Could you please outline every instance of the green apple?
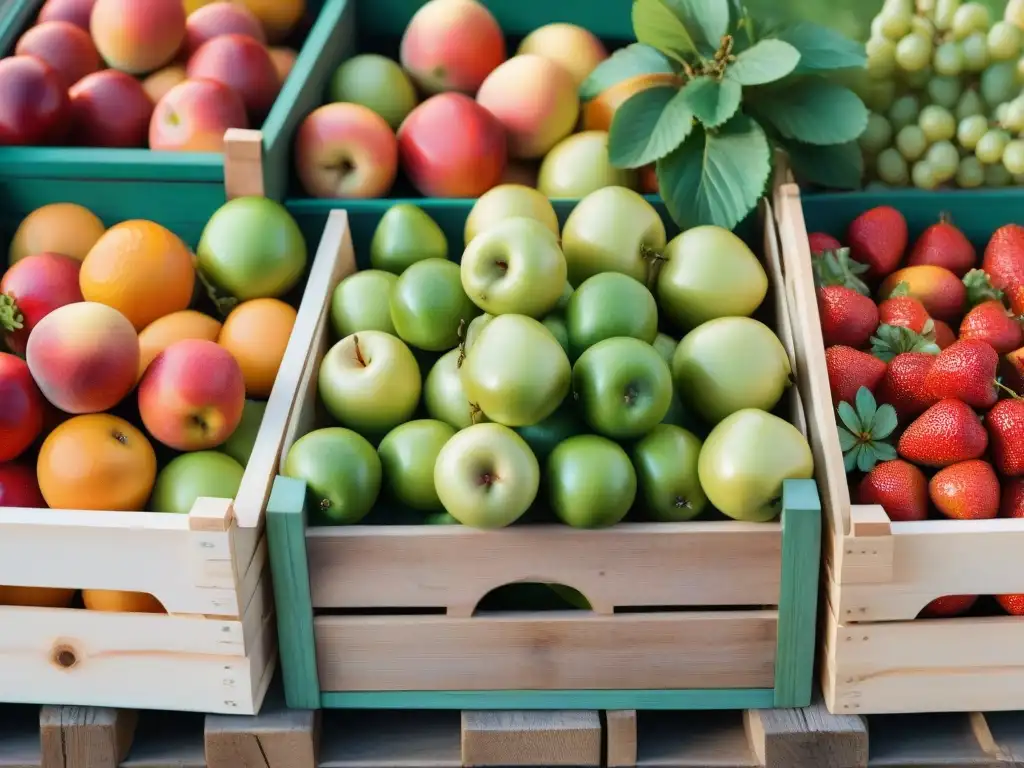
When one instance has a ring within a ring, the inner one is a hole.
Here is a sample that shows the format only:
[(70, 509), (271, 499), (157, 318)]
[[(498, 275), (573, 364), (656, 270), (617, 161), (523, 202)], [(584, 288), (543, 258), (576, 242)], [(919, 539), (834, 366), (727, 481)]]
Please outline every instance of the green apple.
[(467, 323), (480, 312), (466, 294), (462, 285), (459, 265), (447, 260), (431, 258), (412, 264), (400, 275), (391, 295), (390, 312), (398, 336), (409, 344), (428, 351), (443, 351), (451, 349), (459, 343), (459, 330), (463, 323)]
[(381, 218), (374, 232), (370, 247), (370, 263), (373, 268), (400, 275), (413, 263), (429, 258), (448, 259), (447, 239), (438, 224), (418, 206), (408, 203), (399, 203), (391, 206)]
[(522, 315), (500, 315), (488, 322), (467, 352), (460, 370), (465, 391), (470, 403), (479, 408), (489, 420), (512, 427), (536, 424), (554, 412), (570, 391), (571, 366), (564, 350), (552, 334), (538, 321)]
[(383, 475), (388, 487), (399, 502), (419, 510), (430, 512), (442, 511), (442, 507), (434, 485), (434, 467), (439, 453), (444, 445), (455, 433), (455, 429), (440, 420), (422, 419), (408, 422), (396, 427), (383, 438), (377, 449), (383, 468)]
[(533, 425), (516, 428), (516, 432), (527, 442), (540, 462), (545, 462), (555, 447), (567, 438), (584, 433), (586, 430), (575, 409), (571, 403), (566, 402), (545, 419)]
[(233, 458), (243, 466), (247, 465), (257, 438), (267, 407), (267, 401), (245, 400), (241, 421), (233, 433), (219, 449), (224, 453)]
[(434, 513), (427, 516), (424, 522), (428, 525), (461, 525), (460, 521), (459, 521), (447, 512), (441, 512), (439, 513)]
[(308, 433), (293, 444), (284, 462), (283, 475), (306, 481), (308, 501), (312, 512), (326, 522), (337, 524), (351, 524), (360, 522), (373, 508), (381, 489), (382, 471), (381, 461), (373, 447), (364, 437), (349, 429), (330, 427)]
[(547, 196), (530, 187), (519, 184), (501, 184), (484, 193), (474, 204), (466, 220), (464, 231), (464, 240), (466, 247), (479, 234), (509, 218), (520, 217), (530, 218), (540, 223), (557, 238), (559, 234), (559, 221), (552, 205)]
[(616, 186), (636, 189), (638, 185), (638, 173), (632, 169), (618, 169), (611, 164), (608, 151), (608, 132), (592, 130), (571, 135), (554, 146), (544, 158), (539, 169), (538, 190), (550, 199), (579, 199), (601, 188)]
[(810, 479), (813, 474), (813, 456), (807, 441), (797, 428), (780, 418), (759, 409), (743, 409), (732, 414), (715, 426), (704, 442), (698, 461), (698, 472), (700, 483), (710, 502), (725, 515), (741, 521), (760, 522), (771, 520), (781, 512), (782, 488), (784, 479)]
[(328, 99), (333, 102), (345, 102), (359, 104), (377, 113), (396, 131), (404, 119), (418, 103), (414, 86), (400, 65), (387, 57), (375, 54), (359, 54), (341, 64), (332, 75), (328, 88)]
[(322, 361), (319, 373), (319, 394), (329, 413), (343, 425), (367, 436), (381, 435), (410, 419), (418, 405), (422, 387), (422, 382), (418, 363), (409, 348), (397, 337), (378, 331), (366, 331), (343, 338), (329, 350)]
[(747, 245), (729, 230), (715, 226), (696, 226), (675, 237), (664, 250), (666, 260), (659, 271), (656, 288), (659, 306), (675, 324), (686, 331), (712, 319), (731, 316), (748, 317), (762, 304), (767, 292), (768, 280), (764, 267)]
[(691, 410), (684, 404), (676, 392), (673, 390), (672, 399), (668, 410), (661, 423), (678, 426), (700, 435), (706, 434), (707, 428)]
[(465, 328), (463, 333), (464, 347), (464, 351), (468, 351), (472, 346), (485, 326), (492, 320), (494, 316), (488, 313), (483, 313), (472, 319)]
[(566, 322), (561, 316), (553, 314), (546, 317), (542, 320), (542, 324), (547, 328), (560, 344), (568, 355), (570, 350), (568, 332)]
[(670, 365), (676, 348), (678, 344), (677, 340), (663, 333), (658, 333), (652, 343), (652, 345), (655, 349), (662, 357), (668, 365)]
[(562, 249), (567, 261), (569, 283), (578, 287), (585, 279), (602, 272), (620, 272), (642, 282), (646, 282), (651, 253), (661, 253), (666, 244), (666, 233), (663, 221), (652, 205), (636, 192), (621, 186), (602, 188), (584, 197), (571, 212), (563, 228), (562, 237)]
[(493, 315), (518, 314), (539, 318), (549, 313), (560, 299), (567, 274), (565, 258), (559, 246), (557, 236), (536, 220), (523, 217), (515, 217), (498, 222), (474, 238), (464, 252), (461, 263), (461, 278), (464, 291), (480, 309)]
[[(462, 353), (458, 348), (444, 354), (430, 370), (425, 381), (423, 395), (427, 413), (432, 418), (446, 423), (458, 430), (469, 426), (474, 423), (474, 412), (470, 405), (464, 389), (458, 363)], [(486, 420), (482, 413), (476, 412), (476, 421)]]
[(482, 529), (504, 528), (519, 519), (534, 502), (539, 488), (540, 474), (538, 461), (525, 441), (512, 430), (499, 424), (485, 423), (471, 426), (455, 434), (441, 449), (434, 470), (434, 480), (438, 495), (446, 511), (463, 524)]
[(646, 511), (653, 519), (663, 522), (680, 522), (692, 519), (700, 515), (707, 505), (707, 498), (700, 484), (697, 468), (702, 442), (696, 435), (682, 428), (667, 424), (659, 424), (632, 448), (632, 460), (637, 473), (639, 486)]
[(586, 422), (600, 434), (616, 439), (632, 439), (644, 435), (662, 421), (669, 409), (673, 393), (671, 373), (668, 366), (650, 344), (628, 337), (617, 337), (602, 341), (586, 350), (574, 364), (572, 377), (573, 389)]
[(368, 330), (382, 331), (394, 335), (395, 330), (390, 313), (390, 299), (398, 278), (393, 273), (372, 269), (353, 273), (341, 281), (336, 287), (332, 296), (330, 315), (333, 328), (338, 338), (343, 338), (357, 332)]
[(566, 281), (559, 299), (555, 306), (554, 311), (557, 312), (563, 313), (567, 310), (568, 303), (574, 291), (573, 286), (567, 281)]
[(611, 526), (621, 521), (632, 507), (637, 491), (637, 476), (627, 454), (617, 443), (598, 435), (580, 435), (568, 438), (555, 447), (546, 464), (547, 483), (551, 506), (558, 518), (568, 525), (579, 528), (599, 528)]
[(156, 479), (149, 505), (150, 511), (188, 515), (197, 499), (205, 497), (224, 499), (234, 499), (239, 489), (245, 469), (238, 461), (223, 453), (216, 451), (201, 451), (182, 454), (172, 460), (161, 470)]
[(658, 311), (656, 301), (651, 293), (644, 285), (620, 273), (606, 272), (589, 278), (580, 285), (570, 297), (566, 313), (566, 323), (572, 357), (577, 357), (586, 349), (603, 340), (615, 337), (633, 337), (651, 344), (658, 334)]
[(672, 360), (673, 381), (682, 400), (693, 407), (702, 418), (713, 425), (736, 411), (746, 408), (757, 408), (768, 411), (774, 408), (791, 382), (791, 365), (785, 349), (773, 331), (761, 322), (748, 317), (723, 317), (706, 322), (691, 331), (680, 341)]

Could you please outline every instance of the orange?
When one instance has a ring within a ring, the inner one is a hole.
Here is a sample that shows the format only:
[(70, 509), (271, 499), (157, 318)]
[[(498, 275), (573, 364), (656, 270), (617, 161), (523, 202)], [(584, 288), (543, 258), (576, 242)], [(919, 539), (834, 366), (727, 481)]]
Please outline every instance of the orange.
[(63, 608), (69, 607), (73, 599), (76, 590), (72, 589), (0, 586), (0, 605), (15, 606), (25, 606)]
[(106, 414), (90, 414), (71, 418), (58, 426), (47, 436), (40, 449), (37, 462), (37, 476), (42, 494), (49, 507), (59, 509), (126, 511), (144, 510), (156, 478), (156, 457), (153, 448), (143, 433), (123, 419)]
[(619, 106), (638, 92), (656, 86), (669, 85), (678, 86), (680, 82), (678, 77), (671, 74), (657, 73), (633, 76), (608, 88), (592, 100), (585, 103), (582, 107), (582, 131), (596, 130), (609, 131), (614, 114)]
[(83, 590), (82, 594), (84, 606), (90, 610), (110, 612), (153, 613), (166, 613), (162, 604), (154, 597), (148, 593), (108, 590)]
[(305, 13), (306, 7), (305, 0), (234, 0), (248, 7), (260, 21), (270, 42), (280, 41), (287, 37)]
[(65, 255), (81, 261), (106, 230), (102, 221), (88, 209), (72, 203), (56, 203), (41, 207), (28, 215), (20, 224), (10, 244), (9, 257), (11, 265), (28, 256), (43, 252), (51, 252)]
[(229, 351), (239, 364), (243, 373), (248, 398), (265, 398), (269, 397), (294, 326), (297, 314), (295, 309), (278, 299), (262, 298), (240, 303), (227, 317), (217, 340), (219, 345)]
[(121, 312), (140, 331), (157, 319), (187, 308), (191, 302), (196, 278), (192, 255), (180, 238), (162, 226), (149, 221), (131, 220), (113, 226), (97, 241), (83, 261), (80, 274), (80, 287), (85, 300), (103, 303)]
[(139, 379), (156, 356), (173, 343), (188, 339), (198, 339), (216, 342), (221, 329), (221, 323), (213, 318), (193, 310), (184, 310), (161, 317), (149, 325), (139, 334), (140, 356)]

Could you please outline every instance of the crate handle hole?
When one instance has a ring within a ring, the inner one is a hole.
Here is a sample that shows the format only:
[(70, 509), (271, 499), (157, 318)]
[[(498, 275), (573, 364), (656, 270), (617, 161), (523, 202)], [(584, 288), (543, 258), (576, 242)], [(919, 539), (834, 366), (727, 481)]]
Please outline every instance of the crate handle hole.
[(487, 590), (482, 597), (472, 603), (466, 602), (448, 607), (448, 616), (467, 618), (477, 613), (495, 611), (508, 612), (525, 611), (523, 612), (574, 610), (592, 611), (599, 614), (610, 615), (614, 613), (614, 606), (585, 593), (578, 588), (549, 579), (531, 577), (497, 585)]

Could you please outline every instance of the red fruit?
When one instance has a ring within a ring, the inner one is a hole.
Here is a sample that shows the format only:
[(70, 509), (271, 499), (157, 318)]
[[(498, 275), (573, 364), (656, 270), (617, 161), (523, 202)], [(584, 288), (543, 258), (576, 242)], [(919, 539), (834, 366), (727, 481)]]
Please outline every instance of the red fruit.
[(66, 135), (68, 119), (69, 101), (66, 87), (57, 71), (41, 60), (33, 56), (12, 56), (0, 60), (0, 146), (23, 145), (38, 145), (56, 143)]
[(1005, 385), (1009, 388), (1019, 393), (1024, 392), (1024, 347), (1005, 354), (1000, 363), (999, 372)]
[(1001, 302), (996, 300), (989, 300), (977, 305), (963, 318), (959, 330), (959, 338), (963, 340), (974, 339), (986, 342), (1000, 354), (1006, 354), (1020, 347), (1024, 340), (1024, 336), (1019, 320), (1008, 313)]
[(978, 595), (951, 595), (938, 598), (928, 603), (918, 616), (922, 618), (945, 618), (958, 616), (968, 611), (978, 599)]
[(1012, 477), (1024, 476), (1024, 400), (1014, 398), (1001, 400), (986, 415), (985, 423), (989, 433), (993, 464), (1003, 476)]
[(847, 238), (854, 260), (869, 265), (869, 276), (875, 278), (887, 276), (897, 268), (907, 246), (908, 236), (906, 220), (900, 212), (889, 206), (879, 206), (860, 215), (851, 224), (847, 234)]
[(997, 288), (1004, 291), (1024, 285), (1024, 227), (1014, 224), (1008, 224), (998, 229), (992, 236), (985, 249), (981, 269), (988, 274), (993, 285)]
[(935, 355), (918, 352), (910, 352), (897, 355), (890, 361), (884, 377), (878, 388), (876, 395), (878, 402), (891, 404), (896, 410), (899, 423), (903, 424), (922, 413), (938, 401), (930, 393), (926, 385), (926, 378), (936, 359)]
[(919, 334), (923, 333), (925, 325), (930, 318), (921, 301), (908, 296), (889, 297), (878, 306), (879, 323), (884, 324), (905, 327)]
[(988, 435), (978, 416), (971, 407), (959, 400), (945, 399), (934, 404), (908, 426), (898, 441), (897, 449), (900, 457), (920, 465), (939, 468), (966, 461), (980, 458), (986, 451), (988, 444)]
[(1008, 304), (1011, 312), (1018, 317), (1024, 316), (1024, 285), (1018, 286), (1010, 286), (1004, 292)]
[(888, 298), (901, 283), (905, 283), (907, 293), (921, 302), (931, 317), (951, 322), (962, 315), (967, 296), (967, 290), (963, 282), (953, 273), (942, 267), (921, 265), (899, 269), (888, 276), (882, 283), (879, 289), (879, 298)]
[(837, 285), (820, 288), (818, 292), (819, 309), (823, 337), (825, 346), (842, 345), (857, 348), (865, 346), (879, 324), (879, 310), (871, 299), (849, 288)]
[(873, 392), (880, 382), (886, 370), (885, 363), (870, 354), (845, 346), (833, 346), (825, 350), (826, 364), (834, 406), (843, 401), (853, 403), (857, 392), (862, 385)]
[(961, 340), (940, 352), (928, 374), (926, 385), (931, 395), (938, 400), (950, 398), (958, 399), (969, 405), (981, 410), (989, 409), (998, 400), (998, 389), (996, 385), (996, 376), (1000, 357), (989, 343), (977, 340)]
[(907, 260), (908, 266), (929, 265), (943, 267), (962, 278), (976, 263), (977, 255), (973, 246), (960, 230), (943, 216), (939, 223), (933, 224), (922, 233), (915, 243)]
[(933, 330), (935, 339), (935, 343), (939, 346), (940, 350), (945, 349), (955, 343), (957, 339), (956, 335), (948, 324), (943, 321), (933, 319)]
[(909, 463), (901, 460), (892, 460), (877, 464), (862, 480), (858, 488), (858, 504), (881, 504), (892, 521), (913, 521), (926, 519), (928, 511), (928, 481), (921, 470)]
[(113, 68), (86, 75), (69, 90), (73, 128), (70, 139), (83, 146), (115, 148), (140, 148), (146, 145), (151, 117), (155, 106), (138, 80)]
[(0, 402), (3, 406), (0, 410), (0, 462), (7, 462), (17, 457), (28, 448), (39, 435), (43, 427), (44, 399), (30, 373), (27, 363), (20, 358), (10, 354), (0, 352)]
[(809, 244), (812, 255), (817, 255), (824, 252), (836, 250), (842, 247), (841, 243), (837, 239), (830, 235), (825, 233), (816, 232), (808, 235)]
[(84, 301), (79, 285), (80, 261), (63, 255), (52, 253), (40, 253), (26, 258), (14, 264), (0, 281), (0, 329), (4, 326), (3, 297), (7, 295), (12, 314), (21, 314), (21, 329), (8, 329), (5, 335), (8, 346), (14, 353), (23, 354), (29, 334), (40, 320), (54, 310), (67, 304)]
[(0, 464), (0, 507), (46, 508), (46, 503), (39, 489), (35, 471), (30, 467), (20, 463), (10, 462)]
[(995, 472), (988, 462), (977, 460), (971, 460), (958, 463), (942, 469), (934, 475), (929, 483), (929, 495), (932, 502), (939, 512), (949, 518), (962, 520), (975, 519), (989, 519), (997, 516), (1000, 504), (1000, 486)]
[(1018, 616), (1024, 615), (1024, 594), (1011, 594), (1007, 595), (996, 595), (995, 599), (1004, 610), (1011, 615)]
[(247, 35), (237, 34), (226, 34), (212, 38), (202, 45), (188, 60), (187, 71), (189, 79), (212, 79), (236, 91), (241, 98), (252, 121), (258, 126), (270, 110), (280, 90), (281, 81), (267, 47)]
[(1004, 482), (1002, 490), (1000, 508), (1000, 516), (1006, 518), (1020, 518), (1024, 517), (1024, 478), (1012, 478)]

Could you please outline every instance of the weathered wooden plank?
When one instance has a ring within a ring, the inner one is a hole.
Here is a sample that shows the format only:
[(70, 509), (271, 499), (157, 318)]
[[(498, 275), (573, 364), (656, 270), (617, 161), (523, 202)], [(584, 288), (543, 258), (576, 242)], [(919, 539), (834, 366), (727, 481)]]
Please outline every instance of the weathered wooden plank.
[(475, 767), (498, 766), (600, 766), (603, 736), (599, 713), (591, 710), (566, 710), (560, 711), (462, 711), (462, 765)]

